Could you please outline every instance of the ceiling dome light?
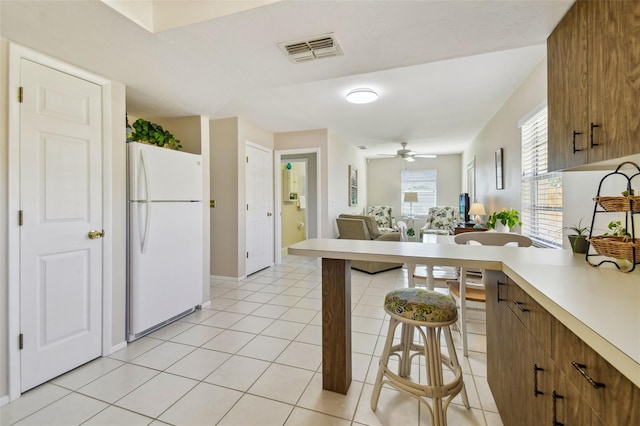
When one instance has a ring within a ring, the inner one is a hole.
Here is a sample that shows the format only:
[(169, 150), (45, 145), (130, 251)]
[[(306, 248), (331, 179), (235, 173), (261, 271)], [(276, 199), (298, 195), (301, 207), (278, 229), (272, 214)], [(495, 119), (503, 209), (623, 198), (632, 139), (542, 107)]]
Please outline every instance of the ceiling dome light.
[(360, 89), (355, 89), (348, 93), (346, 96), (347, 101), (352, 103), (359, 104), (364, 104), (368, 103), (373, 102), (378, 99), (378, 94), (374, 90), (367, 88), (358, 88)]

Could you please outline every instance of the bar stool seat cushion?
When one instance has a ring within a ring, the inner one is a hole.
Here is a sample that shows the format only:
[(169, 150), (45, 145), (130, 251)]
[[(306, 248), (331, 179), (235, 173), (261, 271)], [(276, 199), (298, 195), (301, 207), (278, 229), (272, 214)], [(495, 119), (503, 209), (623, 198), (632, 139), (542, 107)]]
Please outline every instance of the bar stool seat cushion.
[(457, 309), (454, 299), (450, 296), (437, 292), (416, 288), (402, 288), (404, 289), (393, 290), (386, 295), (384, 305), (386, 311), (392, 315), (417, 321), (438, 323), (455, 321), (457, 317)]

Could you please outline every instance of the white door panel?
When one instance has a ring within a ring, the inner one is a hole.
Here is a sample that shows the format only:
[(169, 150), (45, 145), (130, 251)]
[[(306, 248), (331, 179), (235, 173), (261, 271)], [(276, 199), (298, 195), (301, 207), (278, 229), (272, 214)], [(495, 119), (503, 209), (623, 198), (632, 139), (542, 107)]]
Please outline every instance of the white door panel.
[(246, 269), (246, 275), (250, 274), (273, 265), (273, 244), (274, 239), (273, 218), (273, 164), (271, 151), (259, 148), (249, 144), (245, 144), (247, 157), (245, 173), (246, 179), (246, 197), (247, 203), (246, 226), (246, 248), (247, 252)]
[[(129, 202), (129, 251), (129, 338), (202, 303), (202, 206), (200, 202), (155, 202), (149, 203)], [(191, 265), (187, 269), (182, 265)]]
[(102, 230), (102, 159), (101, 88), (89, 82), (26, 60), (21, 60), (21, 84), (24, 88), (24, 99), (20, 111), (20, 190), (23, 224), (20, 229), (20, 323), (25, 346), (21, 353), (21, 387), (24, 391), (101, 355), (102, 322), (102, 239), (88, 239), (89, 230)]
[(200, 155), (183, 152), (140, 143), (128, 143), (129, 165), (129, 200), (136, 200), (170, 201), (183, 200), (189, 201), (196, 200), (202, 200), (202, 161)]

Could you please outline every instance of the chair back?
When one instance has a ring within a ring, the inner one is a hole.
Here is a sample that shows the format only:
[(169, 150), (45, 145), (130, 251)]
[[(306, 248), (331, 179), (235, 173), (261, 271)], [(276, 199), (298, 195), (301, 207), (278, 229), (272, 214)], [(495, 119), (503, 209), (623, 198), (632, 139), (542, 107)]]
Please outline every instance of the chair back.
[(475, 242), (479, 244), (493, 246), (516, 245), (519, 247), (530, 247), (532, 244), (532, 240), (525, 236), (519, 234), (511, 233), (487, 232), (467, 232), (459, 234), (454, 237), (454, 241), (458, 244), (467, 244)]
[(407, 228), (407, 224), (403, 221), (399, 221), (395, 223), (400, 233), (400, 241), (404, 242), (408, 242)]

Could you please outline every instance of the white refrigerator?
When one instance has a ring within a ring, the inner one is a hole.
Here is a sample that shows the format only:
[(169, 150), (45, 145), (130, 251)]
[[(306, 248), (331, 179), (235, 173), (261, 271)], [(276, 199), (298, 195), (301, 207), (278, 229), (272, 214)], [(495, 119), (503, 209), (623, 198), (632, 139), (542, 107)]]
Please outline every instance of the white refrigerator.
[(202, 156), (139, 143), (128, 143), (128, 283), (127, 341), (131, 341), (143, 336), (191, 312), (202, 303), (203, 269), (202, 202)]

